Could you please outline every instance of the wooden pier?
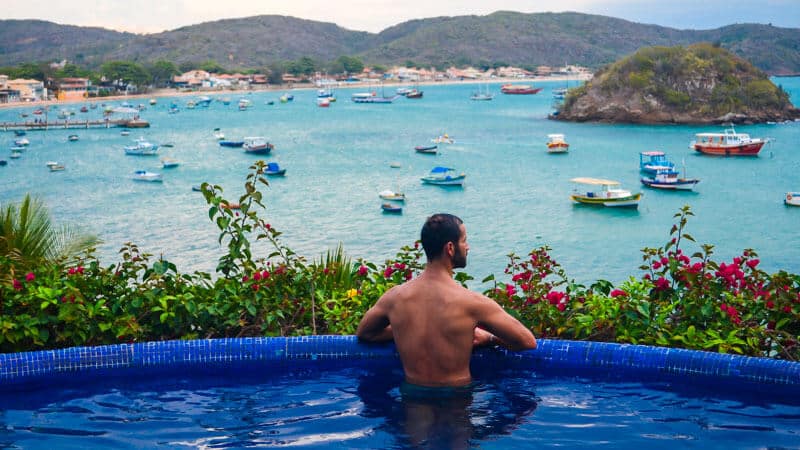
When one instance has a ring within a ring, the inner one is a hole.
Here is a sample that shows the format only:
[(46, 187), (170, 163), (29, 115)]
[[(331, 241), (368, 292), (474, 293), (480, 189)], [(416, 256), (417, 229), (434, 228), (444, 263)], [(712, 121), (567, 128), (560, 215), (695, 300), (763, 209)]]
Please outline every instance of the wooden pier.
[(80, 129), (121, 127), (128, 128), (146, 128), (150, 126), (149, 122), (139, 119), (103, 119), (101, 120), (67, 120), (45, 121), (6, 122), (0, 123), (0, 129), (7, 131), (21, 130), (30, 131), (45, 131), (51, 129)]

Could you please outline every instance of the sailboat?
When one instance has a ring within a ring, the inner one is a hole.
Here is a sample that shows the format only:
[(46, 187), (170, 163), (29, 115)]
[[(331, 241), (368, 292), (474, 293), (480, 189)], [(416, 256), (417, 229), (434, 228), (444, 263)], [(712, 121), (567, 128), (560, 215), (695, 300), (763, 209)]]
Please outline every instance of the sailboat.
[(473, 93), (470, 98), (471, 100), (482, 101), (486, 101), (494, 99), (494, 94), (489, 93), (488, 83), (484, 83), (486, 88), (484, 93), (479, 84), (479, 90)]

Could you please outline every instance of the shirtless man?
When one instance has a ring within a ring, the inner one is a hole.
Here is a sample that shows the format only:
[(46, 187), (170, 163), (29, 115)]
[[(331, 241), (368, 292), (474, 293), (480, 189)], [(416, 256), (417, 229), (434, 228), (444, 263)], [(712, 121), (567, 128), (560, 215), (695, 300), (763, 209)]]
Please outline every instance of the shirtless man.
[(394, 340), (404, 368), (406, 382), (415, 385), (431, 387), (452, 387), (465, 386), (471, 383), (469, 364), (473, 346), (496, 343), (514, 351), (536, 348), (536, 341), (532, 333), (522, 324), (503, 310), (497, 303), (482, 295), (464, 288), (453, 279), (453, 269), (465, 267), (469, 248), (465, 226), (459, 217), (448, 214), (437, 214), (428, 218), (421, 231), (421, 241), (427, 257), (427, 265), (419, 277), (389, 290), (366, 313), (359, 325), (357, 335), (360, 340), (374, 342)]

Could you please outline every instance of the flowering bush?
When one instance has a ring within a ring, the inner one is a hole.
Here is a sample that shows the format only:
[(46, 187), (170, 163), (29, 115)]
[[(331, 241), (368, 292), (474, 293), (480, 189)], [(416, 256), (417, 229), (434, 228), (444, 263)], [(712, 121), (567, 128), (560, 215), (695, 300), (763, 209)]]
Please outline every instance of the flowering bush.
[[(120, 249), (121, 262), (103, 267), (90, 249), (77, 258), (44, 261), (34, 268), (20, 265), (19, 259), (0, 254), (0, 273), (9, 275), (0, 282), (0, 348), (2, 352), (152, 340), (247, 336), (276, 336), (337, 333), (353, 334), (362, 316), (387, 290), (416, 277), (424, 268), (419, 242), (403, 247), (396, 256), (380, 265), (360, 259), (352, 262), (340, 248), (311, 263), (280, 242), (281, 233), (257, 215), (264, 206), (257, 185), (263, 182), (263, 162), (257, 162), (247, 178), (238, 214), (230, 210), (219, 186), (201, 186), (209, 208), (209, 217), (220, 229), (219, 241), (228, 249), (219, 259), (217, 280), (207, 273), (180, 274), (174, 264), (161, 258), (155, 260), (130, 242)], [(712, 245), (702, 245), (691, 255), (685, 247), (695, 240), (684, 230), (692, 211), (686, 206), (676, 214), (669, 240), (661, 247), (643, 249), (642, 277), (631, 277), (617, 287), (602, 279), (587, 287), (571, 281), (546, 246), (533, 250), (523, 258), (511, 253), (501, 282), (493, 274), (482, 281), (494, 283), (485, 293), (528, 326), (539, 337), (582, 339), (659, 345), (800, 360), (800, 276), (782, 271), (766, 274), (755, 251), (748, 249), (728, 262), (714, 262)], [(270, 243), (272, 251), (262, 257), (252, 255), (250, 238)], [(474, 278), (461, 271), (454, 278), (464, 286)]]

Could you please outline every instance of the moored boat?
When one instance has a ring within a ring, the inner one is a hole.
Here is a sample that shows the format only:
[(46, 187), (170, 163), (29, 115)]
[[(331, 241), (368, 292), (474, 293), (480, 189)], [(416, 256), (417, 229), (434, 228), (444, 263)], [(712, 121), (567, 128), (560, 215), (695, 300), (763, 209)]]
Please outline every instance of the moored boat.
[(218, 140), (224, 140), (225, 138), (225, 136), (223, 132), (222, 132), (220, 128), (214, 128), (213, 132), (213, 136)]
[(24, 138), (17, 139), (13, 142), (15, 146), (20, 147), (25, 147), (29, 145), (30, 145), (30, 141), (26, 138), (22, 137)]
[(253, 154), (266, 154), (270, 153), (274, 146), (268, 142), (266, 140), (264, 137), (245, 137), (243, 145), (245, 152)]
[(163, 181), (162, 175), (158, 173), (146, 171), (147, 170), (138, 170), (133, 173), (133, 179), (136, 181), (159, 182)]
[(410, 99), (419, 99), (423, 97), (423, 91), (417, 90), (419, 89), (413, 89), (412, 91), (408, 92), (405, 96)]
[(693, 190), (694, 186), (699, 183), (699, 179), (689, 179), (680, 177), (679, 172), (671, 168), (665, 168), (667, 167), (657, 169), (652, 177), (641, 177), (641, 183), (648, 187), (660, 189), (675, 190)]
[(79, 136), (75, 134), (72, 134), (67, 137), (68, 141), (73, 142), (77, 141), (79, 140)]
[(225, 147), (241, 147), (244, 145), (244, 141), (242, 141), (221, 140), (220, 142), (219, 140), (219, 145)]
[(459, 186), (463, 185), (466, 176), (465, 173), (456, 174), (455, 169), (446, 167), (437, 166), (433, 168), (429, 174), (421, 179), (422, 183), (449, 186)]
[(668, 160), (664, 152), (662, 151), (646, 151), (640, 153), (640, 170), (645, 173), (654, 174), (659, 170), (666, 169), (674, 169), (674, 163)]
[(794, 191), (796, 192), (787, 192), (785, 198), (784, 202), (786, 205), (793, 206), (800, 206), (800, 192)]
[(454, 144), (455, 142), (456, 141), (447, 134), (444, 134), (432, 139), (432, 142), (436, 144)]
[(400, 192), (396, 192), (391, 190), (384, 190), (378, 193), (381, 199), (401, 202), (405, 202), (405, 194)]
[(56, 162), (51, 162), (53, 163), (48, 163), (48, 167), (51, 172), (63, 171), (65, 170), (65, 166)]
[(505, 94), (528, 95), (536, 94), (542, 90), (542, 88), (534, 88), (528, 85), (519, 85), (507, 84), (502, 86), (501, 87), (501, 92)]
[(127, 146), (124, 147), (124, 150), (127, 155), (131, 155), (146, 156), (156, 155), (159, 148), (159, 145), (148, 141), (141, 137), (135, 141), (135, 145)]
[(438, 145), (432, 145), (428, 146), (415, 146), (415, 150), (417, 153), (428, 154), (437, 154), (438, 149)]
[(286, 168), (281, 168), (277, 162), (268, 162), (264, 174), (270, 176), (284, 176), (286, 172)]
[(384, 213), (401, 214), (402, 212), (403, 207), (400, 205), (386, 202), (381, 204), (381, 208)]
[(172, 168), (177, 167), (180, 165), (180, 161), (177, 160), (173, 158), (168, 157), (164, 157), (162, 158), (161, 159), (162, 167), (165, 168)]
[(593, 186), (599, 187), (598, 189), (582, 188), (576, 187), (571, 194), (570, 198), (577, 203), (606, 206), (611, 207), (629, 207), (636, 208), (642, 196), (642, 193), (633, 193), (628, 190), (619, 188), (620, 183), (616, 181), (610, 180), (584, 177), (581, 177), (570, 180), (580, 185)]
[(751, 138), (747, 133), (737, 133), (732, 125), (722, 133), (699, 133), (695, 135), (695, 140), (691, 142), (690, 147), (701, 153), (712, 155), (731, 156), (757, 156), (763, 145), (769, 141), (768, 139), (756, 138)]
[(549, 153), (564, 153), (568, 152), (569, 148), (569, 144), (565, 140), (564, 134), (548, 134), (548, 138), (547, 147)]

